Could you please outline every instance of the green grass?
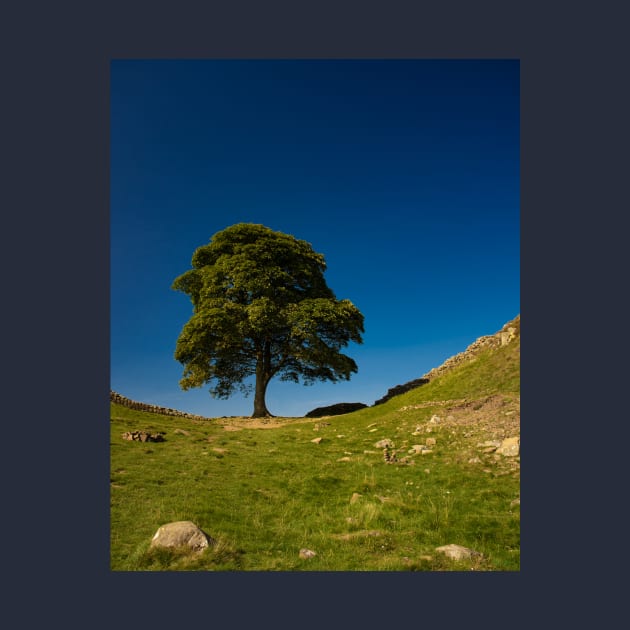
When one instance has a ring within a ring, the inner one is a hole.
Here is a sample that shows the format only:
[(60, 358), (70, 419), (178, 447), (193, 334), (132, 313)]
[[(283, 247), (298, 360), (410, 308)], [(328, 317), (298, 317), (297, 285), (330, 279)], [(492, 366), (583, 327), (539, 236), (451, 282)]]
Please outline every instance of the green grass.
[[(472, 402), (493, 394), (519, 397), (519, 347), (516, 343), (478, 357), (472, 364), (460, 366), (430, 383), (380, 405), (324, 420), (330, 424), (315, 430), (321, 419), (290, 421), (278, 428), (225, 431), (220, 420), (198, 421), (131, 410), (119, 405), (111, 404), (111, 569), (127, 571), (187, 570), (242, 571), (514, 571), (520, 568), (520, 507), (512, 501), (520, 496), (519, 470), (502, 470), (491, 458), (480, 465), (470, 464), (462, 450), (462, 436), (451, 428), (436, 425), (428, 435), (412, 436), (413, 431), (441, 409), (436, 405), (401, 412), (399, 408), (434, 401), (465, 399)], [(158, 526), (176, 520), (192, 520), (218, 542), (198, 555), (148, 547)], [(409, 456), (413, 464), (386, 464), (375, 442), (386, 437), (392, 439), (402, 456), (410, 445), (423, 442), (427, 436), (437, 439), (432, 454)], [(434, 548), (451, 543), (467, 546), (483, 554), (481, 558), (456, 562), (436, 553)], [(123, 441), (122, 432), (136, 429), (165, 432), (165, 442), (151, 443)], [(314, 558), (300, 559), (299, 550), (305, 547), (317, 552)], [(324, 438), (320, 444), (310, 442), (315, 436)], [(362, 495), (351, 503), (354, 492)], [(189, 435), (174, 432), (183, 428)]]

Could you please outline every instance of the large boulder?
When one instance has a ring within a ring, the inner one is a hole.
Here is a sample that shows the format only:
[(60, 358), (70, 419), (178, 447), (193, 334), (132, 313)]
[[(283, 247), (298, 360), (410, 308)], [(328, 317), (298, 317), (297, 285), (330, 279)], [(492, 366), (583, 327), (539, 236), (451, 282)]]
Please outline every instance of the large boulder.
[(438, 547), (435, 550), (441, 553), (452, 559), (457, 560), (469, 559), (475, 557), (482, 557), (481, 553), (469, 548), (464, 547), (456, 544), (450, 544)]
[(191, 521), (178, 521), (166, 524), (159, 527), (151, 542), (151, 547), (165, 547), (169, 548), (178, 547), (187, 547), (194, 551), (201, 551), (215, 542), (212, 538)]

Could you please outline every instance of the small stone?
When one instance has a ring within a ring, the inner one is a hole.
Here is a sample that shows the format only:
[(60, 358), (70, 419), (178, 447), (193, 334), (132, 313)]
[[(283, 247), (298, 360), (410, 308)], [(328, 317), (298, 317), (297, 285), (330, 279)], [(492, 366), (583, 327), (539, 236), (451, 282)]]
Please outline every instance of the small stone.
[(342, 457), (337, 460), (337, 462), (347, 462), (351, 461), (351, 458), (349, 457)]
[(306, 548), (302, 548), (299, 552), (299, 557), (305, 559), (309, 559), (314, 557), (317, 555), (316, 552)]
[(426, 440), (426, 444), (427, 446), (436, 445), (436, 439), (434, 438), (427, 438)]
[(435, 415), (433, 415), (430, 420), (429, 422), (434, 423), (439, 423), (441, 420), (439, 416)]
[(382, 439), (373, 445), (377, 448), (392, 448), (394, 447), (394, 443), (389, 439)]
[(344, 534), (336, 535), (335, 537), (340, 540), (348, 541), (356, 538), (371, 537), (378, 537), (382, 535), (382, 531), (374, 530), (365, 531), (361, 531)]
[(311, 441), (311, 442), (316, 444), (320, 444), (323, 439), (322, 437), (319, 437), (312, 440)]
[(356, 503), (363, 495), (360, 494), (355, 492), (356, 493), (353, 493), (351, 497), (350, 502), (352, 504)]

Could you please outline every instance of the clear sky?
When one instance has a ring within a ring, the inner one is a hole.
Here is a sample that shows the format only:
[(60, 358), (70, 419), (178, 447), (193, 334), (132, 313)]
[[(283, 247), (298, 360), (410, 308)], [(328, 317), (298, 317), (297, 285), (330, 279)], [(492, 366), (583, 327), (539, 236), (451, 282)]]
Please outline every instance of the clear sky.
[(236, 394), (227, 401), (211, 398), (207, 386), (184, 392), (178, 385), (184, 369), (174, 358), (176, 339), (193, 310), (187, 295), (170, 289), (173, 280), (190, 268), (192, 253), (219, 231), (238, 222), (258, 223), (307, 241), (327, 259), (326, 281), (339, 299), (350, 299), (365, 316), (364, 344), (350, 344), (344, 351), (356, 360), (359, 370), (350, 380), (306, 386), (272, 380), (267, 391), (267, 406), (274, 415), (302, 416), (313, 408), (341, 402), (373, 403), (391, 387), (418, 378), (483, 335), (492, 334), (520, 312), (519, 62), (515, 60), (148, 60), (111, 63), (111, 389), (132, 399), (206, 416), (252, 415), (253, 398)]

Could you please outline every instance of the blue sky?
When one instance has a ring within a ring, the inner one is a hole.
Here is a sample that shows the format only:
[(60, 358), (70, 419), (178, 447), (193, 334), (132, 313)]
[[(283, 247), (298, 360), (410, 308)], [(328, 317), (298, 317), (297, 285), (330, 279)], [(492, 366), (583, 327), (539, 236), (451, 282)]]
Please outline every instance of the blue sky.
[(267, 391), (267, 406), (274, 415), (301, 416), (313, 408), (340, 402), (373, 403), (391, 387), (419, 377), (483, 335), (493, 333), (520, 312), (519, 62), (515, 60), (118, 60), (111, 63), (110, 241), (111, 245), (111, 388), (129, 398), (211, 417), (252, 414), (253, 398), (236, 394), (228, 400), (213, 399), (205, 387), (184, 392), (178, 385), (184, 368), (173, 358), (177, 336), (193, 311), (188, 296), (170, 289), (173, 280), (190, 268), (192, 253), (219, 231), (238, 222), (256, 222), (307, 241), (327, 259), (326, 281), (339, 299), (349, 298), (365, 315), (364, 344), (346, 347), (360, 369), (349, 381), (304, 386), (272, 380)]

